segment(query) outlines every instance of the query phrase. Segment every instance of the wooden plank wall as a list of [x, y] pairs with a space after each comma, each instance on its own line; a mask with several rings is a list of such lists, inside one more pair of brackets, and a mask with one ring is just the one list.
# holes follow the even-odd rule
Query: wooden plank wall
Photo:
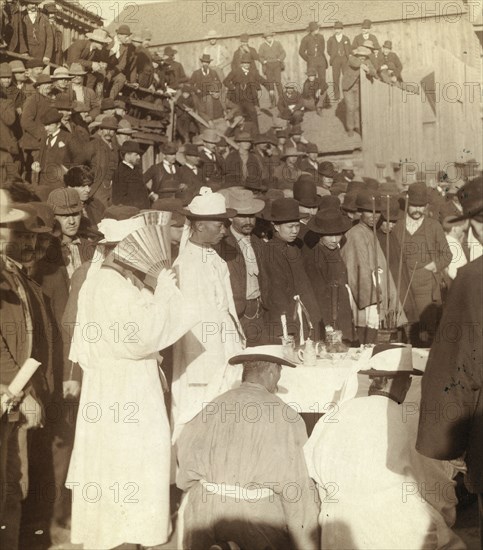
[[[410, 94], [397, 87], [388, 85], [378, 80], [371, 81], [367, 79], [364, 72], [361, 76], [361, 110], [363, 141], [364, 175], [372, 177], [393, 176], [392, 163], [415, 163], [419, 165], [424, 158], [423, 147], [423, 125], [421, 97], [417, 94]], [[383, 174], [378, 172], [377, 164], [386, 164]]]

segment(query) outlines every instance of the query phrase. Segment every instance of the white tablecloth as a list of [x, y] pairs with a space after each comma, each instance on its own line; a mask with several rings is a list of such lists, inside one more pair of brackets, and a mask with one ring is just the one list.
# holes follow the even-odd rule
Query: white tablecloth
[[[308, 367], [301, 364], [295, 368], [283, 367], [277, 395], [298, 412], [328, 414], [335, 414], [337, 403], [362, 395], [367, 395], [367, 390], [369, 386], [369, 377], [356, 373], [365, 368], [372, 353], [372, 348], [351, 348], [347, 354], [333, 354], [331, 359], [318, 359], [316, 366]], [[429, 350], [421, 349], [413, 349], [413, 367], [424, 371]]]

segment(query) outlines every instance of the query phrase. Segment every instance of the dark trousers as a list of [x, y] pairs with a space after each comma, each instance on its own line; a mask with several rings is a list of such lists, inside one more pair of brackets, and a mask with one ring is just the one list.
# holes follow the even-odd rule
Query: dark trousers
[[260, 133], [259, 132], [258, 117], [257, 113], [256, 106], [253, 102], [248, 101], [244, 101], [239, 104], [239, 106], [242, 114], [247, 122], [251, 123], [250, 126], [252, 126], [256, 134]]
[[326, 64], [324, 59], [314, 58], [310, 58], [307, 62], [307, 70], [314, 70], [317, 72], [317, 76], [320, 84], [321, 95], [327, 90], [326, 75]]
[[281, 83], [281, 66], [280, 62], [276, 61], [277, 62], [267, 62], [264, 66], [264, 71], [265, 77], [269, 84], [269, 90], [274, 90], [275, 85], [277, 89], [278, 97], [281, 97], [283, 91]]
[[350, 132], [356, 129], [360, 129], [360, 107], [359, 84], [357, 81], [350, 90], [344, 91], [344, 95], [346, 115], [346, 130]]
[[18, 423], [8, 422], [7, 414], [4, 414], [0, 421], [0, 548], [3, 550], [17, 550], [21, 516], [21, 502], [22, 496], [20, 484], [21, 474], [21, 466], [18, 439]]
[[340, 99], [340, 79], [347, 67], [348, 59], [346, 56], [338, 56], [333, 59], [332, 66], [333, 81], [334, 91], [334, 96], [336, 100]]

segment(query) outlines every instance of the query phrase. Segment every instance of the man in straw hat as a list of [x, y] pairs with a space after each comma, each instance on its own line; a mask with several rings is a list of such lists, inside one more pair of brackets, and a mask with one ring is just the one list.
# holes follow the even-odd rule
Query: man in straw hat
[[[310, 475], [317, 482], [322, 503], [319, 519], [322, 531], [322, 548], [341, 550], [356, 548], [371, 550], [438, 548], [463, 548], [462, 543], [445, 522], [445, 506], [454, 507], [454, 489], [450, 474], [454, 469], [448, 464], [444, 468], [418, 456], [414, 449], [417, 426], [417, 415], [410, 415], [405, 412], [413, 409], [407, 399], [413, 377], [423, 375], [422, 371], [413, 368], [411, 345], [375, 345], [366, 368], [359, 371], [359, 381], [364, 383], [364, 375], [369, 377], [370, 385], [367, 396], [348, 400], [339, 405], [332, 422], [319, 421], [304, 449]], [[436, 483], [445, 488], [445, 497], [426, 495], [425, 486], [434, 488]], [[375, 517], [380, 520], [376, 529], [373, 522]]]
[[258, 344], [262, 341], [264, 310], [261, 300], [261, 288], [260, 272], [262, 249], [262, 243], [252, 232], [255, 227], [256, 217], [265, 207], [265, 201], [255, 198], [252, 191], [239, 187], [233, 187], [220, 191], [225, 197], [228, 208], [236, 209], [237, 215], [229, 219], [231, 224], [222, 241], [215, 248], [218, 253], [227, 263], [230, 274], [230, 281], [237, 314], [246, 336], [248, 346]]
[[[451, 460], [464, 456], [467, 470], [465, 482], [469, 491], [478, 494], [479, 500], [480, 518], [483, 508], [483, 406], [482, 391], [483, 369], [483, 347], [481, 327], [481, 304], [483, 300], [483, 257], [481, 256], [460, 269], [450, 290], [435, 340], [430, 352], [426, 370], [423, 377], [417, 450], [425, 456], [440, 460]], [[461, 191], [463, 215], [459, 217], [468, 220], [478, 241], [483, 245], [483, 179], [480, 177], [466, 184]], [[450, 414], [449, 409], [456, 412]]]
[[199, 195], [195, 197], [184, 211], [188, 220], [180, 247], [180, 253], [174, 265], [178, 274], [179, 288], [200, 320], [188, 333], [175, 344], [174, 355], [174, 370], [172, 391], [173, 403], [174, 438], [178, 436], [184, 424], [192, 419], [202, 408], [203, 404], [230, 388], [240, 373], [235, 369], [228, 369], [228, 358], [244, 348], [245, 338], [237, 316], [227, 265], [214, 250], [226, 233], [225, 222], [237, 215], [236, 211], [227, 207], [224, 195], [211, 192], [210, 188], [202, 187]]
[[[21, 263], [35, 246], [35, 237], [41, 229], [35, 213], [27, 209], [13, 208], [7, 193], [3, 188], [0, 192], [0, 312], [2, 320], [0, 343], [0, 393], [3, 399], [10, 400], [13, 406], [10, 413], [5, 413], [0, 424], [0, 481], [2, 489], [0, 493], [0, 544], [2, 548], [17, 550], [21, 513], [22, 492], [20, 482], [22, 474], [20, 468], [25, 456], [21, 456], [19, 448], [19, 427], [25, 424], [28, 428], [40, 426], [42, 421], [41, 405], [46, 406], [53, 388], [52, 369], [52, 344], [51, 323], [41, 290], [26, 274]], [[41, 366], [20, 395], [13, 396], [7, 388], [29, 357], [41, 362]]]
[[[261, 550], [267, 548], [307, 550], [319, 550], [319, 530], [317, 524], [318, 505], [315, 498], [313, 482], [309, 478], [303, 456], [302, 447], [307, 438], [305, 426], [299, 415], [275, 394], [283, 365], [294, 369], [295, 364], [283, 357], [281, 345], [269, 346], [263, 345], [247, 349], [229, 359], [231, 365], [243, 364], [242, 383], [240, 387], [228, 391], [211, 402], [186, 426], [178, 442], [179, 471], [177, 477], [177, 486], [187, 492], [179, 513], [185, 528], [178, 547], [205, 550], [213, 544], [232, 541], [242, 548]], [[290, 494], [293, 489], [297, 496]]]
[[225, 75], [225, 70], [227, 70], [230, 65], [230, 58], [228, 50], [224, 44], [218, 42], [219, 34], [214, 30], [210, 30], [205, 37], [209, 43], [203, 48], [203, 54], [209, 55], [212, 60], [212, 67], [216, 72], [219, 78], [220, 82], [223, 82]]
[[[390, 328], [401, 326], [407, 322], [406, 317], [396, 296], [396, 285], [391, 273], [387, 274], [387, 264], [375, 231], [381, 215], [381, 201], [380, 196], [368, 190], [360, 190], [357, 196], [356, 205], [361, 214], [360, 222], [346, 233], [346, 242], [342, 248], [341, 253], [347, 268], [354, 320], [360, 343], [376, 343], [378, 330], [382, 325], [382, 321]], [[399, 315], [395, 318], [396, 310]], [[386, 285], [389, 280], [389, 289]]]
[[348, 289], [348, 280], [347, 269], [340, 252], [340, 243], [345, 234], [352, 226], [350, 220], [338, 209], [331, 207], [330, 208], [318, 211], [316, 215], [310, 219], [307, 226], [308, 233], [305, 239], [306, 245], [303, 249], [305, 267], [315, 293], [322, 316], [321, 334], [325, 334], [325, 326], [331, 326], [337, 330], [341, 330], [343, 339], [349, 342], [355, 341], [354, 327]]
[[[86, 280], [79, 293], [77, 321], [72, 340], [70, 358], [81, 365], [84, 374], [79, 408], [96, 414], [96, 423], [90, 413], [78, 415], [75, 441], [66, 484], [74, 489], [94, 483], [99, 492], [95, 500], [73, 498], [71, 541], [87, 548], [107, 549], [128, 543], [150, 547], [165, 544], [171, 532], [169, 502], [170, 432], [157, 358], [158, 351], [174, 343], [194, 324], [192, 311], [176, 286], [173, 271], [165, 269], [159, 271], [154, 292], [144, 286], [134, 271], [118, 264], [123, 246], [135, 241], [135, 231], [145, 229], [144, 217], [128, 219], [129, 232], [104, 260], [100, 269]], [[113, 499], [111, 487], [118, 487], [124, 495]], [[140, 243], [131, 254], [134, 261], [141, 252]], [[121, 404], [118, 412], [109, 409], [114, 402]]]
[[415, 182], [409, 186], [407, 196], [407, 214], [395, 224], [394, 231], [403, 249], [403, 260], [407, 266], [409, 273], [414, 273], [412, 287], [418, 314], [417, 322], [410, 327], [412, 344], [425, 347], [431, 344], [440, 318], [442, 302], [441, 287], [443, 270], [449, 265], [451, 257], [447, 255], [447, 245], [445, 235], [440, 223], [427, 215], [429, 196], [427, 187], [424, 182]]

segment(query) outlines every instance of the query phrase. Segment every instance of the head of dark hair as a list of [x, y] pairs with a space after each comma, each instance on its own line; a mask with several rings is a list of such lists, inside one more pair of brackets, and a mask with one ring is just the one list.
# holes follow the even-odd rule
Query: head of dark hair
[[94, 175], [91, 169], [84, 165], [71, 167], [68, 171], [64, 176], [64, 183], [66, 187], [81, 187], [88, 184], [92, 184], [94, 181]]

